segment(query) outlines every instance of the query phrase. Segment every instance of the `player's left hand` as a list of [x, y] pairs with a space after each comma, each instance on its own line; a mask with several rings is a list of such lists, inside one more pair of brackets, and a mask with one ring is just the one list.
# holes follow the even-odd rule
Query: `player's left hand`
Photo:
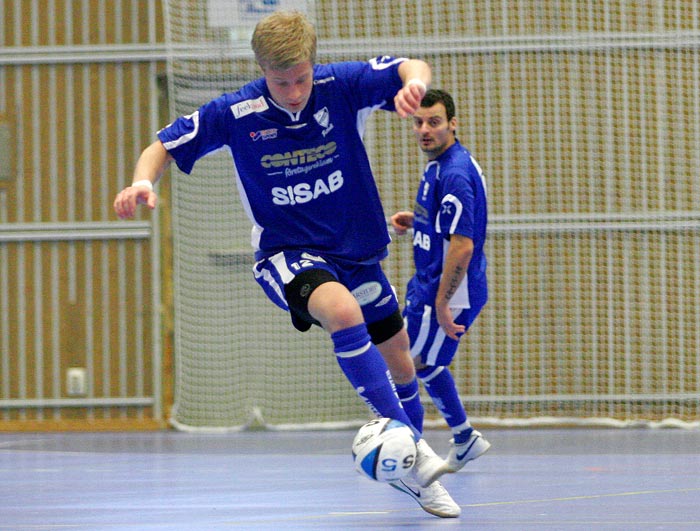
[[401, 89], [395, 94], [394, 102], [397, 113], [403, 118], [414, 114], [417, 109], [418, 109], [426, 91], [426, 86], [421, 82], [410, 82]]
[[452, 312], [448, 305], [436, 305], [436, 318], [439, 324], [442, 328], [447, 336], [454, 340], [458, 340], [460, 336], [466, 332], [465, 326], [457, 324], [454, 321]]

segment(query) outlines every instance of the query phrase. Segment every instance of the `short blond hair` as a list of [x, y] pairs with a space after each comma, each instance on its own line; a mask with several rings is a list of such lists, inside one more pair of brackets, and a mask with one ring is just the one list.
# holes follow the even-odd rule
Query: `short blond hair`
[[317, 41], [314, 27], [304, 15], [297, 11], [277, 11], [260, 20], [256, 26], [250, 42], [257, 62], [263, 70], [268, 69], [285, 70], [307, 61], [315, 64]]

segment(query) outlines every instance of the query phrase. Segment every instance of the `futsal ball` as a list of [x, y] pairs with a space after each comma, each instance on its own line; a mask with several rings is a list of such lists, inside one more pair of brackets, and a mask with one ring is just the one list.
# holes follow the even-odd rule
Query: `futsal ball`
[[409, 473], [413, 467], [416, 459], [417, 450], [413, 432], [407, 425], [397, 420], [388, 418], [378, 418], [367, 423], [359, 429], [353, 441], [352, 450], [355, 468], [360, 474], [370, 479], [382, 482], [389, 482], [399, 480]]

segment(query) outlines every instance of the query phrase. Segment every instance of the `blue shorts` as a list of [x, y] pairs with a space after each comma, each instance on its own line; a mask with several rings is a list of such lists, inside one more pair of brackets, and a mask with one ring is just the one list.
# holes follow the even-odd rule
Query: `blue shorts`
[[330, 273], [353, 294], [360, 305], [366, 323], [370, 324], [391, 316], [399, 307], [395, 291], [386, 277], [379, 263], [359, 264], [338, 263], [329, 258], [308, 252], [295, 250], [281, 252], [256, 262], [253, 268], [255, 278], [270, 300], [282, 309], [289, 311], [284, 286], [290, 283], [298, 274], [314, 269], [321, 269]]
[[[428, 305], [424, 305], [420, 307], [405, 307], [404, 312], [404, 317], [411, 345], [411, 354], [413, 358], [420, 356], [422, 363], [428, 366], [449, 366], [455, 356], [459, 342], [446, 336], [445, 332], [439, 325], [435, 316], [434, 308]], [[482, 307], [473, 308], [452, 309], [455, 323], [463, 325], [467, 331], [480, 312]]]

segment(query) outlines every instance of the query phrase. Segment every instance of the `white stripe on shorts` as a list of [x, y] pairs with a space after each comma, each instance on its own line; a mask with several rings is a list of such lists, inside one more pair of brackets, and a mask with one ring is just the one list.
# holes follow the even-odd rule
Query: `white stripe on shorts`
[[438, 327], [438, 329], [436, 333], [431, 347], [428, 353], [424, 363], [427, 365], [431, 366], [435, 365], [440, 349], [446, 337], [446, 335], [442, 327]]
[[[428, 343], [429, 337], [432, 309], [429, 305], [425, 305], [421, 321], [421, 325], [419, 333], [414, 344], [411, 348], [411, 353], [412, 357], [416, 357], [428, 346], [429, 350], [423, 361], [425, 364], [430, 366], [435, 365], [440, 350], [447, 336], [442, 328], [439, 325], [433, 339], [432, 343]], [[464, 311], [460, 308], [452, 308], [453, 316], [454, 320]]]
[[283, 285], [287, 284], [293, 280], [295, 275], [289, 270], [287, 266], [285, 257], [283, 251], [274, 255], [269, 259], [276, 269], [280, 275]]
[[430, 320], [432, 310], [430, 306], [424, 305], [424, 309], [421, 321], [421, 326], [417, 337], [415, 342], [411, 348], [411, 356], [414, 358], [420, 354], [426, 342], [429, 330]]

